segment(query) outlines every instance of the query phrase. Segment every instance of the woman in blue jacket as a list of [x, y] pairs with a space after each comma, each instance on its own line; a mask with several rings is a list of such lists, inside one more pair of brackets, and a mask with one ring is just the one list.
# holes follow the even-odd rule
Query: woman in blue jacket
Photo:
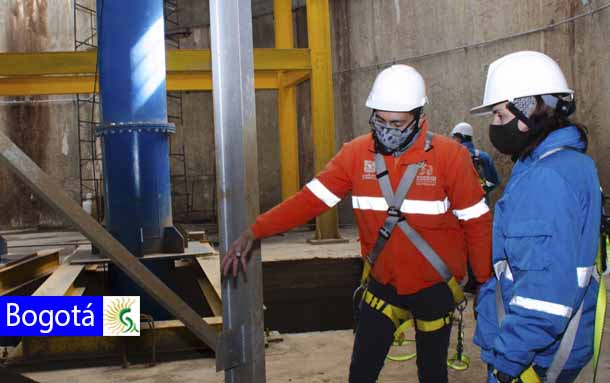
[[524, 381], [573, 382], [592, 356], [594, 319], [598, 282], [594, 266], [597, 250], [600, 224], [601, 202], [600, 186], [594, 161], [585, 154], [587, 146], [586, 129], [569, 121], [569, 115], [575, 110], [573, 95], [559, 66], [550, 57], [538, 52], [517, 52], [503, 57], [492, 63], [488, 71], [483, 104], [470, 112], [477, 114], [493, 113], [493, 121], [489, 128], [490, 139], [495, 148], [512, 158], [516, 162], [502, 198], [496, 204], [493, 228], [493, 260], [496, 277], [489, 280], [480, 290], [477, 307], [478, 318], [474, 341], [481, 349], [481, 358], [489, 365], [489, 382], [513, 382]]

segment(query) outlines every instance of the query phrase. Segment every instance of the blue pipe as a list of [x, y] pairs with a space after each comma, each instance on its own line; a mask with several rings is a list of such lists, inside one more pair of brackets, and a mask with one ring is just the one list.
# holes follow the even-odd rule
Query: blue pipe
[[97, 0], [98, 33], [98, 45], [102, 123], [96, 133], [103, 137], [103, 161], [105, 196], [105, 223], [108, 230], [136, 256], [163, 251], [165, 228], [172, 227], [172, 220], [169, 154], [169, 135], [176, 130], [167, 120], [166, 81], [163, 8], [163, 0]]
[[[96, 132], [103, 140], [103, 162], [105, 197], [105, 224], [108, 231], [136, 256], [167, 251], [169, 242], [173, 252], [183, 252], [183, 239], [173, 226], [172, 218], [169, 153], [169, 135], [175, 131], [175, 127], [167, 121], [165, 50], [163, 0], [97, 0], [98, 40], [98, 63], [99, 67], [102, 123]], [[114, 265], [110, 265], [109, 271], [112, 295], [141, 295], [141, 311], [150, 314], [157, 319], [166, 319], [170, 316]], [[144, 261], [143, 263], [165, 283], [170, 281], [173, 261]], [[182, 247], [176, 248], [177, 239], [182, 240]]]

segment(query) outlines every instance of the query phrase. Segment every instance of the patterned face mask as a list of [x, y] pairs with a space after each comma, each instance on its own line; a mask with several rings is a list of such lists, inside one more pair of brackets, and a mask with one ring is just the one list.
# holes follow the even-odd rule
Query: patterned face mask
[[512, 105], [518, 110], [526, 117], [530, 117], [534, 111], [536, 106], [536, 98], [533, 96], [524, 97], [518, 98], [512, 101]]
[[383, 147], [385, 151], [390, 153], [395, 151], [401, 147], [412, 135], [417, 119], [414, 119], [403, 131], [399, 128], [392, 127], [386, 122], [379, 119], [375, 113], [373, 113], [369, 122], [377, 140]]

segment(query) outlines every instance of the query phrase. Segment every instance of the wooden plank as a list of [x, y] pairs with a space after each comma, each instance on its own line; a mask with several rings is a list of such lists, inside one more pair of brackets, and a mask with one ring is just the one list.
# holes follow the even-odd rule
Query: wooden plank
[[207, 278], [206, 276], [197, 279], [197, 283], [198, 283], [207, 302], [214, 315], [218, 316], [222, 316], [222, 302], [220, 297], [215, 291], [213, 286]]
[[198, 279], [198, 283], [214, 315], [222, 315], [222, 290], [220, 272], [220, 264], [219, 257], [217, 254], [212, 256], [198, 257], [195, 259], [203, 272], [203, 277]]
[[67, 194], [59, 183], [45, 173], [16, 145], [5, 135], [5, 134], [0, 131], [0, 161], [18, 176], [20, 180], [27, 184], [36, 195], [60, 213], [84, 235], [104, 254], [108, 257], [137, 284], [163, 307], [181, 321], [201, 340], [207, 344], [211, 349], [216, 350], [218, 342], [218, 334], [213, 328], [203, 321], [199, 315], [181, 298], [165, 284], [135, 257], [118, 241], [76, 203], [71, 196]]
[[214, 290], [218, 296], [222, 296], [222, 289], [220, 271], [220, 266], [219, 255], [210, 255], [212, 256], [198, 257], [196, 258], [197, 262], [200, 266], [207, 278], [211, 283]]
[[84, 265], [76, 265], [70, 264], [69, 259], [66, 259], [66, 261], [58, 267], [44, 283], [34, 292], [33, 296], [62, 296], [71, 290], [74, 282], [84, 268]]

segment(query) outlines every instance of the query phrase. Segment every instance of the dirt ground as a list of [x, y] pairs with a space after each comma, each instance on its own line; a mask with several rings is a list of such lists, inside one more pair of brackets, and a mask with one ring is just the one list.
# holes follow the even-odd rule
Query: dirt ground
[[[353, 340], [351, 329], [341, 331], [315, 332], [296, 334], [283, 334], [283, 342], [270, 344], [266, 351], [266, 374], [268, 383], [346, 383]], [[134, 365], [127, 369], [115, 366], [47, 371], [27, 372], [27, 376], [42, 383], [116, 383], [120, 382], [141, 383], [224, 383], [224, 374], [215, 372], [215, 361], [211, 359], [192, 359], [161, 363], [154, 367]], [[265, 261], [289, 259], [330, 258], [355, 257], [359, 252], [356, 231], [352, 228], [345, 228], [340, 231], [348, 243], [320, 246], [307, 245], [306, 239], [311, 237], [311, 232], [299, 231], [266, 240], [263, 246], [263, 257]], [[470, 304], [465, 312], [465, 351], [473, 362], [468, 370], [461, 372], [450, 370], [449, 381], [455, 383], [485, 382], [486, 368], [480, 360], [478, 350], [472, 343], [473, 325], [472, 309]], [[76, 233], [67, 232], [60, 235], [47, 234], [49, 238], [43, 238], [39, 235], [15, 234], [9, 243], [18, 246], [13, 250], [31, 251], [31, 246], [47, 247], [61, 243], [78, 243], [84, 239]], [[404, 362], [387, 361], [379, 380], [386, 383], [417, 383], [415, 360]], [[610, 309], [606, 317], [606, 333], [597, 382], [610, 382]], [[592, 382], [592, 369], [589, 365], [581, 374], [577, 382]], [[453, 330], [450, 355], [454, 353], [457, 331]]]
[[[267, 383], [346, 383], [353, 338], [351, 330], [342, 331], [317, 332], [285, 335], [283, 342], [270, 344], [266, 351], [266, 365]], [[153, 367], [133, 366], [125, 370], [118, 366], [110, 367], [27, 373], [28, 377], [44, 383], [116, 383], [120, 382], [141, 383], [224, 383], [224, 374], [215, 373], [214, 359], [199, 359], [164, 363]], [[471, 342], [473, 322], [470, 306], [466, 312], [466, 353], [472, 360], [471, 366], [466, 372], [450, 371], [448, 381], [457, 383], [485, 382], [485, 367], [479, 358], [478, 350]], [[379, 380], [386, 383], [417, 383], [417, 378], [415, 361], [395, 362], [387, 361]], [[605, 336], [602, 357], [600, 364], [598, 382], [610, 382], [610, 336]], [[591, 382], [591, 367], [587, 366], [577, 382]], [[450, 354], [455, 351], [455, 331], [453, 332]], [[606, 333], [610, 329], [607, 320]]]

